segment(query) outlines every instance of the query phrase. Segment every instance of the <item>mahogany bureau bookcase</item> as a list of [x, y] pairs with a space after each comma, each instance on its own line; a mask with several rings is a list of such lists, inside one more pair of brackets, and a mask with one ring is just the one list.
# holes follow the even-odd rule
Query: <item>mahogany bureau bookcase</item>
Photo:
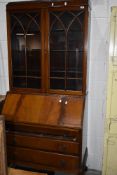
[[3, 108], [2, 113], [5, 117], [6, 125], [8, 163], [12, 165], [30, 168], [37, 170], [60, 171], [76, 174], [82, 174], [82, 142], [83, 116], [85, 100], [86, 80], [86, 59], [87, 51], [86, 49], [87, 43], [88, 4], [87, 0], [69, 0], [65, 1], [61, 0], [51, 1], [39, 1], [12, 2], [7, 4], [8, 53], [9, 57], [9, 71], [10, 89], [6, 97]]

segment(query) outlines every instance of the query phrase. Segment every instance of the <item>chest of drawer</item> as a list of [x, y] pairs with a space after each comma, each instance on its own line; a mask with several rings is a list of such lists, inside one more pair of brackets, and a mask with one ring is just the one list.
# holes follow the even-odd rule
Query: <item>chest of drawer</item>
[[31, 163], [32, 162], [38, 165], [39, 164], [48, 167], [53, 168], [59, 171], [60, 169], [66, 171], [77, 171], [80, 166], [80, 158], [77, 156], [66, 155], [60, 154], [49, 152], [42, 151], [38, 150], [24, 148], [14, 147], [10, 147], [12, 146], [8, 147], [8, 154], [9, 158], [12, 157], [12, 159], [15, 163], [15, 159], [18, 162], [23, 161], [25, 166], [25, 162]]
[[76, 155], [80, 154], [81, 146], [80, 142], [76, 142], [75, 140], [63, 139], [59, 137], [60, 138], [52, 137], [48, 137], [43, 135], [35, 136], [23, 134], [13, 133], [7, 133], [7, 145], [15, 146], [20, 147], [28, 148], [32, 149], [36, 149], [46, 151], [61, 153], [65, 154]]

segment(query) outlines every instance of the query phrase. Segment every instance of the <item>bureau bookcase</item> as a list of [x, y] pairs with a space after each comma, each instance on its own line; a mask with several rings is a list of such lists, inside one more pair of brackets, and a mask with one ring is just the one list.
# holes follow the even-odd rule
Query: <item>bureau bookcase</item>
[[82, 140], [83, 118], [84, 107], [85, 101], [86, 81], [87, 29], [88, 13], [88, 4], [87, 0], [71, 0], [65, 1], [61, 0], [57, 1], [43, 1], [12, 2], [7, 4], [7, 21], [9, 64], [9, 75], [10, 89], [6, 96], [5, 102], [3, 108], [2, 113], [5, 117], [6, 123], [7, 145], [8, 163], [17, 166], [29, 168], [37, 170], [60, 171], [77, 174], [82, 174]]

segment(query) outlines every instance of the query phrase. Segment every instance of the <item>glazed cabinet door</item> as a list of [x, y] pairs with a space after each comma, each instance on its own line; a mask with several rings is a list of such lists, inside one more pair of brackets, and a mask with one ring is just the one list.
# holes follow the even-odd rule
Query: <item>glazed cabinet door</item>
[[9, 28], [10, 26], [11, 50], [11, 55], [10, 53], [11, 58], [10, 62], [11, 74], [11, 87], [14, 88], [22, 88], [27, 89], [25, 88], [41, 89], [41, 81], [42, 77], [41, 70], [41, 61], [42, 63], [41, 56], [41, 51], [42, 47], [41, 40], [41, 12], [39, 11], [30, 11], [24, 12], [18, 11], [20, 12], [14, 12], [10, 13], [9, 17], [10, 23]]
[[85, 70], [84, 66], [86, 62], [85, 61], [85, 47], [84, 49], [85, 42], [84, 37], [85, 39], [85, 25], [86, 21], [85, 20], [86, 10], [84, 9], [80, 9], [80, 7], [75, 8], [68, 8], [58, 9], [54, 10], [51, 8], [49, 12], [49, 73], [48, 77], [49, 85], [49, 91], [57, 92], [58, 91], [66, 93], [78, 92], [82, 93], [84, 84], [85, 74]]
[[86, 50], [87, 24], [87, 6], [73, 6], [67, 5], [63, 7], [59, 5], [56, 8], [52, 7], [50, 3], [47, 7], [38, 9], [33, 11], [29, 10], [10, 11], [8, 18], [8, 25], [9, 47], [10, 78], [10, 87], [14, 90], [21, 89], [27, 91], [31, 91], [30, 90], [43, 92], [65, 94], [74, 94], [81, 95], [85, 93], [86, 71]]

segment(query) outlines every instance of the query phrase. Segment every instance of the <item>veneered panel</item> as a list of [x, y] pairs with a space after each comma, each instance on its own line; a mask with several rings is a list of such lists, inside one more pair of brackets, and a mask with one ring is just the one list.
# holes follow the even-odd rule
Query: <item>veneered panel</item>
[[82, 124], [83, 112], [84, 102], [83, 98], [71, 97], [70, 97], [66, 99], [64, 107], [64, 117], [62, 119], [62, 125], [71, 127], [74, 126], [78, 127], [79, 125], [79, 128]]
[[[19, 105], [20, 100], [21, 98], [21, 94], [9, 94], [11, 93], [7, 94], [7, 97], [6, 97], [2, 112], [2, 114], [4, 114], [6, 119], [11, 120], [13, 119], [13, 117], [15, 114]], [[8, 114], [9, 117], [7, 117]]]
[[60, 126], [71, 127], [81, 127], [82, 123], [83, 100], [83, 98], [69, 97], [69, 98], [64, 96], [54, 95], [47, 95], [27, 94], [16, 94], [8, 93], [8, 94], [5, 101], [4, 107], [2, 113], [6, 116], [6, 120], [16, 122], [32, 124], [54, 125]]

